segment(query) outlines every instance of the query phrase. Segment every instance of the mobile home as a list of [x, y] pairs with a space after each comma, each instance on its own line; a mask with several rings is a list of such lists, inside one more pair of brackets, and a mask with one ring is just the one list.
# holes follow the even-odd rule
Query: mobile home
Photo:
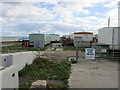
[[104, 44], [109, 45], [109, 48], [112, 49], [120, 49], [120, 27], [107, 27], [99, 29], [98, 34], [98, 43], [100, 44]]
[[39, 47], [43, 47], [48, 44], [52, 41], [59, 41], [60, 40], [60, 36], [57, 34], [29, 34], [29, 42], [30, 46]]

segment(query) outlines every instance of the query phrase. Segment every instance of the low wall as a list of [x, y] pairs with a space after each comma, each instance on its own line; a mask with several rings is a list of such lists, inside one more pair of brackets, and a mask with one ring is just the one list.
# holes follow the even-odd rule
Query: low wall
[[[13, 89], [14, 90], [14, 88], [17, 88], [19, 87], [18, 80], [18, 76], [17, 65], [13, 65], [9, 67], [8, 67], [3, 70], [0, 71], [0, 90], [3, 88], [3, 89], [4, 90], [4, 88], [13, 88]], [[11, 90], [12, 90], [12, 89], [11, 89]]]
[[12, 58], [10, 54], [1, 54], [0, 57], [0, 66], [7, 67], [11, 66], [12, 64]]
[[13, 89], [14, 90], [14, 88], [17, 88], [19, 87], [18, 80], [18, 71], [19, 71], [24, 68], [26, 64], [32, 64], [33, 60], [36, 58], [37, 52], [38, 51], [31, 51], [27, 52], [20, 52], [16, 53], [2, 54], [0, 56], [0, 66], [4, 67], [6, 69], [0, 70], [0, 90], [3, 88], [13, 88]]
[[26, 64], [32, 64], [33, 60], [36, 58], [37, 52], [35, 51], [31, 52], [26, 52], [16, 53], [12, 55], [11, 56], [13, 61], [12, 64], [14, 65], [18, 65], [18, 71], [19, 71], [23, 68], [24, 68]]
[[0, 56], [0, 66], [6, 67], [5, 68], [10, 66], [13, 65], [17, 65], [18, 67], [17, 66], [18, 70], [18, 71], [22, 69], [26, 64], [31, 64], [36, 57], [37, 53], [37, 51], [31, 51], [27, 52], [20, 52], [16, 53], [2, 54]]

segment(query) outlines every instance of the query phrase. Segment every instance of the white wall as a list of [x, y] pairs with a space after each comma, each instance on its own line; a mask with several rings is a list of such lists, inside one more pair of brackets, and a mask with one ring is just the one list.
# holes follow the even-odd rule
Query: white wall
[[108, 44], [112, 44], [112, 36], [113, 28], [101, 28], [103, 29], [99, 29], [98, 34], [98, 43]]
[[93, 37], [93, 34], [74, 34], [74, 37], [82, 37], [82, 40], [85, 41], [91, 41]]
[[3, 70], [0, 71], [0, 90], [3, 88], [18, 88], [19, 86], [19, 85], [18, 82], [19, 84], [18, 79], [18, 72], [16, 68], [18, 67], [15, 65], [11, 65], [13, 66], [8, 67]]
[[60, 40], [60, 36], [57, 34], [45, 34], [45, 44], [47, 44], [51, 42], [52, 41], [57, 41], [55, 40], [59, 41]]
[[25, 52], [17, 53], [10, 55], [12, 56], [13, 64], [14, 65], [18, 65], [18, 71], [22, 69], [26, 64], [31, 64], [36, 57], [37, 52], [35, 51], [33, 52]]
[[120, 48], [120, 28], [118, 28], [118, 38], [119, 50]]
[[114, 36], [113, 33], [113, 27], [108, 27], [100, 29], [99, 28], [98, 37], [98, 43], [102, 44], [106, 44], [110, 45], [111, 50], [112, 49], [111, 45], [114, 44], [115, 45], [115, 49], [116, 49], [120, 48], [118, 46], [120, 35], [119, 36], [118, 32], [119, 34], [118, 29], [117, 27], [114, 27]]
[[[118, 7], [118, 27], [120, 27], [120, 2], [119, 0]], [[119, 38], [118, 36], [118, 40], [119, 46], [120, 44], [120, 28], [119, 28], [118, 32]], [[120, 46], [119, 47], [120, 50]]]
[[[18, 86], [18, 71], [19, 71], [24, 68], [25, 65], [28, 64], [32, 64], [33, 60], [36, 58], [37, 52], [38, 51], [31, 51], [27, 52], [20, 52], [16, 53], [2, 54], [0, 56], [0, 66], [4, 66], [6, 68], [0, 71], [0, 89], [3, 88], [18, 88], [19, 84]], [[15, 74], [15, 75], [13, 78], [12, 76], [14, 72]]]
[[59, 41], [60, 40], [60, 36], [57, 34], [50, 34], [51, 36], [51, 41], [57, 41], [55, 40]]
[[7, 67], [11, 66], [12, 64], [12, 59], [11, 55], [7, 54], [1, 54], [0, 57], [0, 66]]
[[[37, 51], [31, 51], [27, 52], [20, 52], [16, 53], [2, 54], [0, 56], [0, 65], [6, 67], [8, 67], [12, 65], [17, 65], [18, 67], [18, 69], [17, 67], [18, 71], [22, 69], [26, 64], [31, 64], [36, 57], [37, 53]], [[4, 61], [5, 60], [7, 61]]]

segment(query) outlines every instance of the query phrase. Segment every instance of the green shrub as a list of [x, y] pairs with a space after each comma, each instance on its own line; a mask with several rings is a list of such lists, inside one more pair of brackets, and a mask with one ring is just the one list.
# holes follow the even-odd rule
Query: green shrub
[[[55, 87], [67, 88], [68, 86], [68, 80], [70, 72], [70, 68], [71, 64], [66, 60], [66, 61], [59, 62], [50, 60], [43, 58], [36, 58], [31, 65], [26, 65], [26, 67], [22, 69], [19, 73], [20, 80], [23, 80], [21, 81], [20, 82], [20, 87], [25, 88], [27, 87], [28, 88], [30, 87], [28, 86], [32, 83], [29, 81], [42, 80], [57, 80], [63, 83], [62, 84], [62, 85], [57, 84], [57, 87], [55, 84], [54, 88]], [[26, 85], [26, 82], [29, 82], [30, 84]], [[32, 77], [29, 79], [27, 79], [27, 77]]]

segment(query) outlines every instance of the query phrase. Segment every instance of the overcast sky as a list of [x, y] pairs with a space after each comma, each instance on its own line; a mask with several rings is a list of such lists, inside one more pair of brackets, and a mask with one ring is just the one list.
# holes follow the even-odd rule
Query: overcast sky
[[39, 31], [44, 34], [49, 34], [54, 33], [62, 35], [69, 34], [73, 32], [80, 31], [85, 31], [90, 32], [97, 33], [99, 29], [103, 27], [107, 27], [108, 23], [108, 18], [110, 15], [111, 21], [110, 26], [113, 27], [117, 27], [118, 25], [118, 1], [120, 0], [70, 0], [72, 1], [66, 0], [52, 0], [48, 2], [42, 2], [43, 0], [38, 2], [34, 2], [35, 0], [31, 2], [18, 2], [9, 2], [5, 1], [0, 3], [0, 7], [2, 8], [0, 11], [0, 32], [2, 32], [2, 35], [5, 36], [24, 36], [28, 35], [33, 32], [36, 33]]

